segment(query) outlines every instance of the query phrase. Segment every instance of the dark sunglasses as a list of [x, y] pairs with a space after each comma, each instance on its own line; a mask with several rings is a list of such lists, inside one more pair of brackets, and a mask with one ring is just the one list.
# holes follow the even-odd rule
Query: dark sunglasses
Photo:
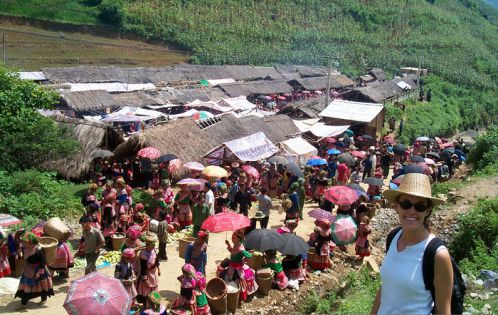
[[407, 210], [411, 208], [413, 206], [417, 212], [424, 212], [429, 206], [423, 202], [415, 203], [415, 204], [408, 200], [403, 200], [398, 203], [401, 208], [405, 210]]

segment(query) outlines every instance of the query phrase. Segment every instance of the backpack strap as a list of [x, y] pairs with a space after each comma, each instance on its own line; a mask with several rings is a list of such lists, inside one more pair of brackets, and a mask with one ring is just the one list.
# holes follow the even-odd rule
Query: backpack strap
[[393, 239], [397, 233], [401, 230], [401, 226], [399, 226], [390, 231], [386, 239], [386, 253], [388, 252], [390, 245], [391, 244]]
[[434, 273], [435, 257], [437, 249], [441, 246], [445, 246], [445, 242], [435, 236], [429, 243], [425, 249], [423, 257], [422, 266], [422, 270], [424, 282], [426, 290], [430, 291], [435, 304], [435, 296], [434, 277]]

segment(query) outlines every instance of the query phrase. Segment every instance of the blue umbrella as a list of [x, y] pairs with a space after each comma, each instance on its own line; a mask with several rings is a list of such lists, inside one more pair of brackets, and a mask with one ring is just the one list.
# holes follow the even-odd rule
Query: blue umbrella
[[327, 165], [327, 161], [324, 159], [311, 159], [306, 163], [307, 165], [316, 166]]
[[331, 149], [326, 152], [330, 155], [334, 155], [341, 154], [341, 151], [336, 149]]
[[353, 136], [354, 134], [354, 132], [352, 130], [348, 129], [344, 132], [350, 136]]
[[390, 182], [389, 184], [389, 188], [392, 189], [397, 190], [398, 189], [398, 185], [397, 185], [394, 183]]

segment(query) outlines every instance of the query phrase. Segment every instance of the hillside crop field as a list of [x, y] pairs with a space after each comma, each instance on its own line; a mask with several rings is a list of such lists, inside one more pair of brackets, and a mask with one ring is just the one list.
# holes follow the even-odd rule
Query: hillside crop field
[[7, 43], [6, 56], [8, 66], [26, 71], [39, 70], [44, 67], [75, 66], [84, 64], [93, 65], [147, 66], [163, 66], [187, 61], [188, 57], [184, 54], [172, 51], [162, 46], [147, 44], [141, 41], [112, 39], [80, 34], [45, 31], [38, 28], [0, 23], [0, 34], [5, 34]]

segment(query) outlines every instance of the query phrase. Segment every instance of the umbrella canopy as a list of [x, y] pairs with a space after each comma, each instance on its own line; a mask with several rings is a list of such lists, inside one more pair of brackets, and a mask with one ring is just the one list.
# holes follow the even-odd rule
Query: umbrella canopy
[[176, 155], [172, 154], [166, 154], [158, 157], [155, 161], [157, 163], [163, 163], [168, 162], [179, 158]]
[[146, 147], [141, 149], [137, 152], [137, 156], [150, 159], [150, 160], [154, 160], [158, 158], [161, 154], [160, 150], [153, 147]]
[[420, 136], [422, 137], [418, 137], [417, 136], [416, 141], [426, 142], [424, 141], [429, 141], [430, 139], [429, 137], [425, 136]]
[[355, 190], [364, 194], [366, 194], [366, 193], [365, 189], [358, 184], [350, 183], [346, 185], [346, 186], [351, 188]]
[[380, 187], [384, 186], [384, 184], [383, 180], [375, 177], [367, 177], [363, 182], [363, 183], [374, 186], [378, 186]]
[[297, 177], [304, 177], [304, 174], [300, 167], [297, 164], [293, 163], [289, 163], [287, 166], [287, 171], [293, 175]]
[[181, 185], [187, 185], [190, 190], [193, 190], [200, 191], [204, 190], [204, 186], [207, 181], [202, 179], [200, 179], [186, 178], [181, 180], [176, 184]]
[[353, 243], [356, 239], [357, 226], [351, 216], [347, 216], [339, 215], [336, 220], [331, 226], [332, 236], [333, 241], [338, 245], [345, 245]]
[[9, 214], [0, 214], [0, 226], [7, 227], [7, 226], [14, 225], [22, 223], [23, 222], [19, 219]]
[[353, 136], [354, 134], [354, 132], [352, 130], [348, 129], [344, 132], [344, 133], [350, 136]]
[[303, 238], [292, 233], [283, 233], [282, 236], [284, 240], [284, 244], [280, 249], [279, 247], [279, 252], [283, 254], [284, 255], [293, 255], [295, 256], [307, 253], [309, 246], [304, 240]]
[[192, 115], [192, 117], [193, 119], [198, 120], [203, 119], [207, 119], [215, 116], [211, 113], [206, 111], [199, 111]]
[[440, 159], [440, 155], [438, 153], [434, 152], [429, 152], [425, 154], [428, 156], [430, 156], [435, 158]]
[[396, 144], [398, 145], [393, 146], [393, 152], [398, 155], [404, 155], [405, 151], [406, 151], [406, 147], [405, 146], [401, 144]]
[[441, 158], [446, 159], [452, 158], [450, 157], [455, 153], [455, 149], [453, 148], [447, 148], [440, 153]]
[[366, 157], [366, 153], [367, 152], [354, 150], [350, 152], [351, 155], [358, 158], [363, 159]]
[[174, 159], [169, 162], [168, 169], [169, 173], [173, 173], [175, 171], [180, 168], [181, 164], [181, 160], [179, 159]]
[[318, 219], [326, 219], [330, 221], [331, 223], [336, 221], [336, 216], [332, 215], [332, 213], [324, 210], [320, 208], [316, 208], [308, 212], [308, 215], [313, 218]]
[[209, 177], [218, 178], [227, 177], [228, 175], [227, 171], [224, 169], [218, 166], [215, 166], [211, 165], [206, 167], [205, 168], [202, 172], [202, 174]]
[[424, 159], [426, 164], [429, 165], [433, 165], [437, 163], [432, 159], [428, 158], [427, 158]]
[[403, 172], [403, 174], [414, 173], [424, 173], [424, 168], [418, 165], [413, 164], [409, 164], [411, 165], [404, 166], [402, 170]]
[[224, 212], [208, 217], [203, 223], [201, 227], [202, 229], [207, 230], [214, 233], [228, 231], [234, 231], [246, 227], [250, 226], [250, 219], [243, 215], [232, 212], [222, 213]]
[[316, 166], [327, 165], [327, 161], [325, 159], [319, 158], [314, 158], [316, 159], [311, 159], [307, 161], [306, 165]]
[[274, 250], [278, 249], [282, 247], [284, 243], [284, 239], [276, 230], [270, 229], [255, 229], [245, 236], [245, 246], [249, 249], [253, 249], [262, 252], [269, 250]]
[[256, 180], [260, 178], [260, 175], [257, 169], [249, 165], [243, 165], [242, 167], [242, 171], [243, 169], [245, 173]]
[[349, 187], [345, 186], [333, 186], [325, 190], [325, 198], [334, 204], [339, 205], [349, 205], [355, 202], [359, 197], [355, 190]]
[[184, 167], [190, 170], [203, 171], [205, 167], [205, 166], [200, 163], [196, 162], [188, 162], [184, 164], [183, 163], [183, 168]]
[[410, 160], [412, 163], [416, 163], [425, 162], [424, 158], [422, 156], [416, 155], [412, 155], [410, 156]]
[[72, 281], [63, 306], [70, 315], [91, 315], [98, 314], [115, 315], [128, 314], [133, 299], [127, 291], [119, 279], [95, 272], [94, 272]]
[[361, 138], [368, 140], [373, 140], [375, 139], [371, 136], [366, 134], [361, 136], [363, 137]]
[[340, 163], [344, 163], [348, 165], [349, 167], [353, 167], [356, 163], [355, 159], [351, 154], [347, 153], [343, 153], [339, 155], [338, 156], [338, 160]]
[[113, 154], [112, 152], [108, 150], [99, 149], [97, 150], [92, 152], [90, 156], [93, 158], [105, 158], [113, 156]]
[[268, 162], [277, 164], [278, 165], [288, 165], [290, 162], [285, 157], [281, 156], [273, 156], [268, 159]]
[[330, 155], [337, 155], [343, 153], [339, 150], [335, 149], [331, 149], [326, 152]]

